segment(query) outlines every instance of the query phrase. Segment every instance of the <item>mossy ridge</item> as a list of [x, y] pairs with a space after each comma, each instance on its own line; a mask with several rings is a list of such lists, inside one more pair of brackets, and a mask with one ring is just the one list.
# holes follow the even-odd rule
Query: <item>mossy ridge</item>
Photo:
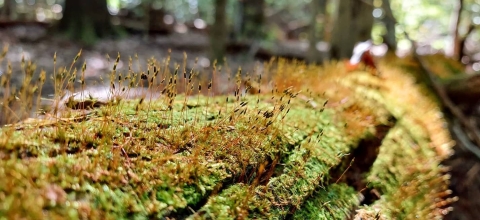
[[[302, 208], [302, 204], [311, 196], [315, 189], [327, 184], [330, 179], [329, 173], [332, 168], [339, 165], [344, 157], [354, 148], [357, 146], [360, 140], [375, 132], [373, 124], [360, 128], [355, 135], [349, 135], [345, 125], [356, 119], [350, 118], [345, 118], [343, 110], [335, 109], [328, 109], [331, 111], [324, 111], [330, 114], [331, 121], [326, 123], [321, 120], [308, 117], [305, 115], [313, 115], [313, 112], [304, 112], [303, 114], [295, 115], [296, 111], [289, 115], [290, 119], [296, 123], [301, 123], [308, 124], [316, 121], [318, 124], [309, 124], [313, 127], [307, 127], [293, 132], [294, 134], [312, 130], [310, 136], [307, 136], [297, 144], [299, 150], [295, 150], [286, 163], [284, 174], [271, 180], [266, 186], [259, 186], [256, 190], [258, 195], [266, 194], [266, 200], [272, 204], [272, 208], [271, 213], [280, 217], [280, 218]], [[285, 133], [288, 134], [292, 131], [286, 130]], [[313, 132], [316, 125], [317, 132]]]
[[434, 107], [431, 103], [418, 103], [414, 106], [410, 105], [403, 105], [400, 103], [410, 103], [412, 98], [417, 102], [419, 101], [419, 94], [412, 93], [407, 96], [409, 100], [402, 99], [400, 96], [408, 95], [406, 94], [400, 94], [394, 90], [400, 89], [404, 85], [405, 79], [400, 83], [401, 87], [390, 84], [388, 90], [385, 85], [383, 90], [379, 90], [371, 85], [379, 84], [379, 78], [373, 76], [365, 72], [354, 72], [344, 78], [340, 83], [356, 91], [357, 97], [361, 97], [365, 100], [369, 100], [374, 102], [376, 106], [389, 112], [397, 121], [397, 123], [407, 125], [411, 136], [415, 136], [417, 140], [423, 143], [427, 143], [430, 142], [430, 137], [427, 129], [422, 122], [424, 122], [423, 116], [413, 114], [416, 108], [420, 106], [426, 109], [430, 109]]
[[[441, 161], [450, 155], [453, 144], [448, 132], [445, 128], [446, 123], [440, 112], [437, 104], [426, 90], [414, 82], [413, 78], [400, 70], [382, 63], [381, 70], [382, 76], [385, 80], [387, 89], [380, 90], [381, 94], [373, 97], [387, 109], [397, 120], [395, 129], [390, 130], [381, 147], [381, 151], [370, 172], [368, 178], [372, 183], [373, 188], [378, 189], [382, 199], [364, 209], [359, 209], [358, 213], [366, 214], [368, 210], [375, 210], [385, 219], [396, 218], [404, 219], [419, 218], [437, 218], [449, 212], [448, 204], [455, 200], [455, 198], [447, 198], [450, 193], [447, 189], [448, 185], [448, 177], [443, 174], [447, 171], [441, 167]], [[361, 77], [357, 74], [345, 78], [340, 82], [353, 88], [357, 87], [357, 92], [367, 94], [373, 92], [378, 92], [378, 90], [369, 91], [368, 87], [360, 88], [356, 86], [353, 79]], [[376, 82], [377, 78], [363, 73], [366, 81]], [[423, 114], [418, 114], [418, 109], [424, 109]], [[399, 167], [395, 164], [404, 164]]]
[[[360, 109], [374, 109], [372, 112], [377, 115], [379, 120], [384, 121], [388, 116], [385, 112], [392, 112], [395, 117], [399, 119], [399, 124], [406, 125], [417, 129], [413, 131], [408, 135], [414, 135], [416, 139], [422, 143], [422, 150], [428, 153], [426, 157], [437, 156], [438, 161], [437, 166], [441, 159], [445, 157], [450, 147], [447, 141], [449, 141], [448, 132], [440, 130], [434, 138], [430, 138], [431, 132], [439, 128], [438, 126], [442, 124], [442, 119], [427, 113], [427, 117], [421, 118], [419, 114], [414, 113], [412, 105], [402, 109], [394, 106], [402, 106], [401, 102], [406, 103], [412, 102], [412, 97], [421, 106], [432, 111], [428, 113], [435, 113], [439, 111], [435, 109], [435, 104], [427, 98], [421, 98], [422, 91], [408, 90], [409, 91], [418, 91], [414, 94], [409, 96], [402, 94], [391, 93], [391, 91], [399, 90], [400, 92], [406, 88], [389, 88], [390, 84], [380, 86], [385, 83], [379, 78], [373, 76], [366, 72], [349, 73], [344, 76], [337, 76], [343, 79], [339, 80], [332, 77], [333, 81], [323, 80], [327, 83], [346, 86], [351, 91], [355, 91], [347, 95], [357, 97], [352, 100], [362, 100], [371, 104], [364, 105], [354, 102], [346, 103], [342, 106], [355, 105], [360, 105]], [[406, 83], [410, 87], [415, 87], [414, 83], [407, 77], [399, 78], [399, 84], [392, 83], [396, 87], [402, 87]], [[431, 143], [436, 152], [431, 150], [426, 143]], [[347, 116], [345, 109], [349, 108], [343, 108], [342, 115]], [[427, 119], [433, 122], [428, 127]], [[390, 75], [395, 76], [400, 73], [396, 72]], [[326, 94], [332, 97], [336, 94]], [[300, 80], [297, 84], [303, 84]], [[339, 97], [333, 97], [334, 100]], [[294, 73], [297, 71], [291, 71]]]
[[[0, 188], [4, 197], [17, 204], [22, 199], [34, 199], [26, 195], [21, 196], [12, 194], [9, 187], [22, 186], [21, 182], [27, 182], [29, 191], [35, 192], [41, 202], [33, 204], [27, 202], [29, 209], [22, 213], [36, 218], [46, 215], [62, 215], [64, 209], [55, 207], [81, 202], [83, 209], [76, 209], [76, 216], [98, 216], [108, 218], [162, 216], [175, 215], [178, 210], [195, 205], [223, 183], [233, 182], [248, 178], [247, 167], [251, 166], [255, 167], [278, 156], [283, 149], [277, 144], [275, 128], [265, 126], [270, 117], [278, 116], [282, 111], [270, 111], [276, 104], [268, 104], [271, 100], [269, 95], [268, 101], [258, 105], [256, 110], [235, 111], [239, 106], [243, 110], [250, 106], [237, 103], [225, 103], [225, 97], [212, 98], [200, 97], [196, 100], [210, 99], [210, 106], [202, 106], [202, 102], [196, 102], [196, 107], [184, 109], [183, 96], [175, 99], [172, 111], [164, 111], [168, 107], [160, 101], [138, 107], [138, 101], [127, 101], [117, 106], [105, 106], [90, 114], [89, 119], [81, 122], [68, 121], [54, 124], [55, 128], [48, 127], [40, 129], [36, 126], [24, 126], [18, 132], [3, 128], [2, 132], [14, 132], [7, 137], [19, 137], [15, 140], [2, 140], [3, 170], [1, 179], [8, 179], [23, 173], [22, 178], [17, 178], [15, 183]], [[65, 195], [67, 199], [45, 210], [45, 205], [49, 198], [42, 194], [47, 183], [55, 187], [59, 194]], [[2, 211], [5, 217], [18, 211], [17, 206], [9, 206]], [[55, 166], [63, 170], [61, 174], [43, 168]], [[31, 148], [35, 148], [37, 153], [19, 157], [19, 152], [32, 152]], [[258, 96], [250, 100], [242, 99], [244, 103], [268, 98]], [[72, 147], [78, 148], [72, 156], [64, 154]], [[267, 118], [257, 113], [263, 110], [270, 113]], [[226, 113], [220, 114], [218, 109], [225, 109]], [[23, 167], [28, 167], [29, 172], [22, 172]], [[19, 164], [8, 168], [7, 164]], [[90, 144], [84, 141], [92, 141], [92, 136], [94, 141]], [[91, 191], [99, 194], [90, 195]], [[75, 197], [79, 194], [88, 196]], [[251, 131], [256, 131], [253, 137]], [[116, 203], [121, 200], [122, 205]]]
[[[448, 183], [448, 176], [444, 175], [446, 169], [443, 167], [424, 150], [429, 148], [424, 144], [419, 144], [410, 135], [407, 128], [400, 124], [391, 129], [384, 141], [379, 156], [367, 178], [371, 183], [371, 187], [376, 189], [382, 195], [380, 199], [367, 207], [361, 208], [360, 214], [366, 210], [375, 210], [375, 212], [381, 214], [383, 219], [413, 219], [417, 218], [426, 219], [436, 219], [448, 212], [446, 206], [456, 199], [452, 198], [445, 198], [449, 196]], [[396, 164], [402, 164], [402, 166], [391, 166]]]
[[[410, 205], [400, 207], [399, 213], [407, 214], [411, 211], [427, 218], [432, 216], [437, 217], [449, 212], [448, 204], [455, 200], [455, 198], [449, 198], [448, 183], [445, 179], [449, 177], [444, 175], [445, 169], [440, 166], [442, 160], [451, 155], [453, 143], [445, 127], [446, 123], [436, 101], [429, 91], [422, 85], [417, 83], [409, 73], [383, 61], [380, 65], [380, 78], [366, 72], [346, 72], [341, 65], [334, 63], [328, 64], [323, 68], [327, 71], [321, 72], [321, 77], [314, 77], [319, 73], [306, 72], [305, 76], [294, 82], [299, 85], [327, 85], [334, 88], [332, 92], [326, 95], [342, 92], [346, 96], [353, 96], [368, 103], [374, 103], [369, 106], [375, 108], [374, 114], [386, 111], [397, 119], [398, 126], [402, 126], [409, 137], [413, 139], [417, 146], [419, 151], [417, 156], [422, 160], [419, 164], [426, 164], [426, 168], [419, 171], [415, 174], [424, 175], [424, 182], [416, 181], [418, 187], [422, 188], [429, 187], [432, 191], [428, 192], [422, 191], [418, 192], [413, 188], [409, 188], [411, 194], [415, 192], [419, 194], [410, 198], [404, 198], [405, 203]], [[396, 167], [395, 163], [379, 168], [375, 163], [373, 168], [383, 172], [389, 167]], [[429, 208], [423, 207], [417, 202], [422, 199], [425, 204], [436, 204]], [[422, 212], [414, 211], [411, 206], [419, 205]], [[410, 144], [405, 143], [399, 148], [410, 148]], [[380, 205], [370, 206], [377, 210], [382, 210]], [[417, 109], [423, 109], [425, 113], [419, 114]], [[409, 160], [405, 157], [405, 162], [400, 164], [408, 164]], [[342, 90], [341, 86], [347, 86], [347, 91]], [[389, 157], [392, 155], [379, 155], [379, 157]], [[331, 101], [339, 98], [335, 97], [330, 96]], [[388, 180], [381, 182], [388, 186]], [[322, 92], [322, 86], [316, 90]], [[416, 178], [413, 175], [407, 178]], [[400, 150], [396, 154], [401, 154]], [[407, 175], [398, 173], [398, 175]], [[312, 80], [302, 81], [306, 79]], [[389, 146], [381, 146], [385, 148]]]
[[[348, 133], [345, 125], [358, 119], [354, 117], [348, 117], [349, 113], [345, 109], [351, 107], [353, 103], [345, 103], [335, 108], [317, 109], [300, 99], [292, 99], [292, 106], [287, 116], [277, 125], [281, 126], [286, 142], [294, 146], [282, 168], [283, 173], [271, 179], [266, 185], [254, 186], [236, 185], [218, 195], [211, 197], [205, 206], [189, 219], [204, 218], [221, 218], [228, 212], [227, 216], [244, 216], [248, 214], [249, 218], [258, 218], [281, 219], [298, 209], [303, 209], [302, 204], [317, 190], [329, 180], [329, 173], [332, 167], [339, 165], [345, 155], [349, 153], [351, 149], [358, 145], [359, 141], [375, 132], [374, 126], [382, 123], [378, 120], [372, 119], [378, 124], [368, 123], [361, 124], [364, 127], [355, 127], [360, 130], [352, 134]], [[326, 99], [317, 97], [309, 99], [310, 102], [325, 103]], [[347, 209], [352, 209], [356, 204], [351, 204]], [[378, 118], [387, 118], [386, 115]], [[344, 210], [338, 210], [344, 214]]]
[[[355, 82], [361, 80], [368, 84], [378, 84], [379, 79], [366, 73], [353, 73], [343, 79], [340, 83], [351, 88], [364, 97], [374, 99], [377, 104], [382, 106], [396, 118], [400, 124], [402, 124], [409, 128], [408, 130], [410, 134], [415, 140], [424, 144], [428, 144], [435, 150], [431, 157], [438, 156], [439, 161], [444, 159], [452, 154], [451, 148], [453, 143], [448, 132], [445, 128], [446, 122], [437, 104], [429, 92], [414, 82], [413, 78], [396, 67], [384, 66], [380, 66], [384, 69], [389, 69], [382, 74], [384, 81], [383, 89], [379, 90], [374, 87], [361, 85]], [[418, 114], [418, 109], [425, 109], [425, 114]]]
[[[416, 82], [409, 72], [395, 66], [390, 66], [387, 64], [382, 64], [386, 70], [387, 67], [389, 71], [385, 71], [385, 77], [389, 83], [390, 89], [384, 93], [384, 103], [389, 110], [408, 130], [411, 136], [418, 142], [424, 143], [428, 149], [432, 149], [434, 153], [430, 156], [433, 157], [439, 162], [445, 159], [453, 153], [452, 148], [454, 144], [449, 133], [446, 120], [440, 109], [439, 104], [433, 95], [431, 91], [427, 90], [423, 85]], [[418, 113], [419, 109], [423, 110], [422, 114]]]

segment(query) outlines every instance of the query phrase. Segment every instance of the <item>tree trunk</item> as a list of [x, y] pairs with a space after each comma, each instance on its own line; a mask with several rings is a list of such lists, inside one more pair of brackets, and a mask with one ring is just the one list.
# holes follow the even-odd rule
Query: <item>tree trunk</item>
[[459, 28], [461, 20], [461, 15], [463, 8], [464, 3], [463, 0], [459, 0], [455, 1], [454, 9], [452, 15], [450, 27], [450, 34], [452, 38], [452, 42], [451, 49], [449, 52], [449, 55], [458, 60], [462, 57], [459, 57], [461, 48], [460, 49], [461, 43], [461, 38], [459, 34]]
[[352, 12], [352, 21], [354, 25], [356, 33], [356, 42], [354, 43], [361, 41], [365, 41], [371, 38], [371, 34], [374, 21], [372, 13], [374, 8], [373, 5], [373, 0], [358, 0], [353, 2], [353, 7], [351, 8]]
[[371, 38], [371, 32], [374, 20], [372, 15], [373, 7], [373, 0], [340, 0], [338, 8], [337, 17], [334, 27], [330, 45], [330, 57], [334, 59], [342, 59], [350, 57], [352, 54], [352, 50], [357, 42], [367, 40]]
[[458, 57], [457, 61], [461, 61], [462, 57], [463, 57], [466, 55], [467, 49], [466, 47], [467, 39], [470, 35], [471, 34], [476, 30], [476, 25], [472, 24], [470, 24], [468, 28], [467, 33], [460, 39], [458, 49]]
[[349, 0], [340, 0], [339, 3], [333, 29], [330, 44], [330, 58], [336, 59], [345, 58], [351, 56], [352, 50], [354, 46], [354, 41], [353, 37], [354, 33], [351, 29], [351, 13], [350, 13], [352, 6], [353, 2]]
[[65, 34], [70, 39], [79, 41], [87, 45], [91, 45], [96, 42], [99, 38], [108, 37], [113, 37], [119, 35], [118, 29], [114, 27], [110, 20], [111, 17], [107, 8], [107, 0], [84, 0], [80, 1], [74, 0], [66, 0], [64, 14], [58, 26], [58, 31]]
[[171, 28], [166, 24], [164, 23], [163, 19], [166, 14], [164, 8], [159, 9], [155, 9], [151, 7], [149, 7], [148, 16], [148, 28], [150, 33], [167, 34], [171, 32]]
[[[323, 36], [319, 36], [323, 31], [324, 30], [319, 30], [317, 23], [317, 19], [320, 13], [321, 14], [325, 15], [325, 13], [327, 0], [312, 0], [311, 5], [311, 16], [309, 32], [308, 39], [310, 44], [309, 47], [307, 54], [307, 61], [311, 63], [317, 63], [322, 61], [322, 58], [318, 52], [317, 47], [316, 49], [316, 44], [318, 40], [323, 38]], [[325, 26], [325, 22], [323, 22], [322, 26]]]
[[215, 21], [211, 29], [210, 34], [210, 38], [211, 56], [212, 60], [217, 60], [218, 63], [222, 63], [225, 55], [227, 39], [228, 34], [227, 27], [227, 17], [226, 10], [227, 0], [215, 0]]
[[240, 28], [240, 33], [242, 38], [253, 39], [260, 39], [266, 36], [264, 27], [265, 19], [264, 15], [265, 1], [263, 0], [241, 0], [239, 6], [242, 16], [240, 20], [241, 21]]
[[144, 21], [145, 24], [143, 32], [143, 40], [146, 41], [149, 39], [149, 33], [152, 27], [152, 25], [154, 25], [157, 23], [154, 21], [152, 21], [152, 15], [156, 14], [155, 13], [155, 12], [152, 13], [153, 10], [152, 5], [152, 1], [147, 0], [143, 0], [141, 4], [143, 4], [143, 9], [145, 14]]
[[3, 4], [3, 5], [0, 16], [0, 20], [2, 20], [9, 21], [14, 13], [15, 0], [5, 0]]
[[382, 0], [382, 7], [386, 16], [383, 19], [383, 21], [387, 31], [386, 35], [384, 37], [384, 43], [388, 46], [389, 50], [393, 51], [394, 52], [396, 50], [397, 46], [396, 37], [396, 33], [395, 29], [396, 21], [393, 15], [391, 7], [390, 2], [389, 0]]
[[450, 32], [452, 39], [452, 45], [450, 53], [450, 56], [458, 60], [462, 57], [459, 57], [460, 54], [461, 38], [459, 34], [459, 28], [461, 19], [461, 15], [463, 8], [464, 3], [463, 0], [456, 0], [452, 16], [450, 28]]

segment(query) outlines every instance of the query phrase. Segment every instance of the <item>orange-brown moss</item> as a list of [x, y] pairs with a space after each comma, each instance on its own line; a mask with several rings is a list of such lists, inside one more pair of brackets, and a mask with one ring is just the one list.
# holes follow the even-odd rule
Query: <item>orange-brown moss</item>
[[[371, 205], [359, 208], [359, 214], [379, 209], [386, 217], [403, 216], [437, 217], [449, 211], [444, 170], [439, 166], [440, 162], [451, 154], [451, 141], [438, 108], [426, 90], [417, 85], [405, 69], [396, 69], [392, 64], [380, 64], [380, 77], [365, 71], [347, 71], [342, 63], [332, 62], [320, 67], [280, 59], [264, 65], [263, 80], [257, 75], [249, 75], [243, 81], [239, 71], [235, 78], [234, 94], [212, 97], [215, 84], [194, 82], [197, 73], [177, 66], [170, 72], [168, 60], [161, 62], [151, 59], [145, 71], [117, 73], [115, 69], [118, 57], [110, 76], [111, 99], [101, 101], [89, 96], [80, 101], [68, 95], [41, 118], [29, 120], [2, 128], [0, 138], [0, 208], [0, 215], [9, 218], [19, 217], [33, 219], [43, 218], [102, 219], [137, 218], [278, 218], [293, 217], [298, 219], [347, 217], [361, 204], [359, 193], [342, 178], [353, 162], [347, 161], [362, 141], [378, 134], [378, 126], [384, 125], [393, 126], [381, 144], [378, 156], [366, 173], [359, 173], [361, 181], [372, 182], [365, 190], [377, 191], [379, 197]], [[82, 85], [85, 80], [82, 75], [68, 71], [57, 74], [58, 92], [72, 88], [72, 82], [78, 78]], [[35, 92], [11, 100], [13, 93], [5, 93], [3, 111], [18, 104], [25, 108], [35, 99]], [[151, 92], [159, 92], [162, 96], [152, 97], [142, 94], [132, 100], [117, 99], [142, 83]], [[273, 78], [271, 84], [253, 95], [248, 95], [249, 80], [266, 84], [267, 78]], [[333, 180], [332, 170], [340, 171]], [[180, 87], [187, 95], [176, 93]], [[391, 125], [391, 117], [396, 119], [395, 125]], [[367, 151], [376, 146], [364, 146]], [[219, 69], [216, 74], [226, 74]], [[68, 107], [76, 106], [76, 111]]]

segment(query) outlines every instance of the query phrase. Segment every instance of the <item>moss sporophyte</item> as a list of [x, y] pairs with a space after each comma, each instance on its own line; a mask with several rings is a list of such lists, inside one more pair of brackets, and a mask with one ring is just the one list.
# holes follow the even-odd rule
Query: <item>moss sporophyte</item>
[[[451, 154], [452, 142], [436, 103], [422, 86], [417, 85], [407, 69], [408, 60], [400, 60], [394, 65], [380, 61], [377, 67], [382, 73], [381, 78], [364, 71], [347, 71], [343, 63], [331, 62], [321, 66], [307, 65], [302, 62], [277, 59], [263, 64], [262, 70], [249, 73], [239, 70], [232, 76], [221, 76], [231, 72], [227, 67], [214, 66], [209, 78], [205, 79], [198, 70], [171, 63], [169, 56], [163, 60], [149, 59], [145, 67], [133, 68], [133, 58], [128, 59], [128, 70], [117, 69], [120, 55], [113, 61], [111, 73], [96, 87], [87, 84], [85, 74], [89, 63], [81, 64], [78, 72], [75, 68], [81, 57], [80, 52], [69, 67], [56, 67], [54, 73], [36, 72], [33, 60], [21, 62], [26, 76], [20, 86], [10, 85], [12, 67], [1, 58], [7, 70], [1, 77], [1, 121], [5, 124], [0, 131], [0, 218], [51, 219], [336, 219], [349, 218], [376, 219], [436, 219], [450, 211], [449, 204], [456, 199], [449, 196], [448, 177], [440, 162]], [[41, 95], [42, 87], [49, 79], [56, 89], [51, 101]], [[225, 90], [226, 83], [219, 80], [235, 79]]]

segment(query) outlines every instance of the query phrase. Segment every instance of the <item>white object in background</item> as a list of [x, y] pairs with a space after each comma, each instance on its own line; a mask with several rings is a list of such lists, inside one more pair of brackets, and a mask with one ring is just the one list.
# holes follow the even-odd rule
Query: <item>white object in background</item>
[[366, 40], [368, 41], [361, 42], [357, 44], [354, 48], [352, 57], [350, 59], [350, 64], [354, 65], [360, 63], [363, 54], [368, 51], [372, 48], [373, 44], [371, 40]]

